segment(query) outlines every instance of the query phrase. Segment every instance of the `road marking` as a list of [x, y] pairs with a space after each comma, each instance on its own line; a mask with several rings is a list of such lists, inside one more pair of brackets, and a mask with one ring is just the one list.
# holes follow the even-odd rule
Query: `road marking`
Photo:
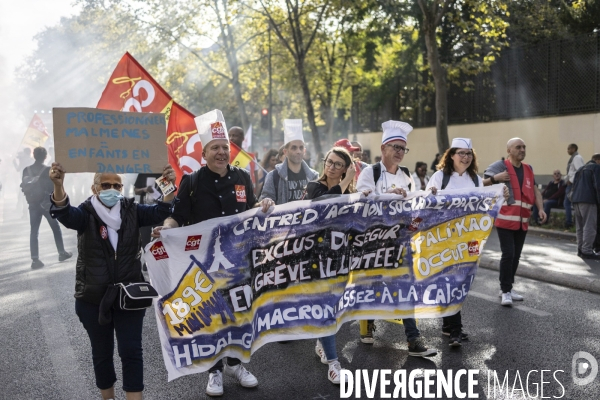
[[[528, 307], [524, 305], [516, 304], [516, 302], [513, 302], [513, 308], [533, 314], [541, 317], [545, 317], [552, 316], [552, 314], [548, 312]], [[469, 295], [489, 301], [493, 303], [499, 304], [499, 297], [497, 297], [481, 293], [472, 290], [469, 291]]]
[[80, 398], [90, 391], [82, 383], [86, 381], [79, 370], [79, 365], [69, 339], [70, 335], [62, 321], [54, 315], [53, 311], [59, 309], [50, 286], [42, 282], [49, 279], [50, 270], [47, 268], [28, 272], [28, 277], [30, 292], [33, 296], [35, 305], [40, 316], [40, 323], [48, 350], [48, 356], [51, 360], [56, 381], [56, 386], [60, 391], [62, 398], [75, 399]]
[[317, 397], [313, 397], [313, 400], [322, 400], [326, 399], [331, 395], [326, 395], [324, 396], [319, 393], [318, 392]]

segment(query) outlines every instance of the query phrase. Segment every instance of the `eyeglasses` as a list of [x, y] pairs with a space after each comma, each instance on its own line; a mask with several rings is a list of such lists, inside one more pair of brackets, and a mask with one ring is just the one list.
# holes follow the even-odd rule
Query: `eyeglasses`
[[116, 190], [120, 191], [122, 189], [123, 185], [119, 183], [113, 183], [113, 184], [106, 182], [104, 182], [100, 184], [100, 186], [102, 189], [103, 190], [107, 190], [113, 188]]
[[462, 152], [456, 152], [457, 155], [462, 158], [469, 157], [473, 157], [473, 152], [464, 152], [460, 151]]
[[409, 149], [405, 147], [398, 145], [394, 145], [388, 144], [387, 146], [391, 147], [396, 152], [401, 152], [405, 153], [405, 154], [409, 152]]
[[334, 162], [330, 159], [324, 160], [325, 167], [331, 168], [332, 167], [337, 170], [341, 169], [345, 167], [345, 164], [340, 162]]

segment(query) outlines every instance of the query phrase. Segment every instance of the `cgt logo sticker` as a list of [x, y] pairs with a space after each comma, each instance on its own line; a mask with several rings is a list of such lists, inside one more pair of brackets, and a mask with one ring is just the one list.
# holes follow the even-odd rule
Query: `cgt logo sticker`
[[150, 251], [156, 260], [159, 260], [168, 258], [168, 255], [161, 241], [157, 241], [151, 246]]
[[245, 186], [243, 185], [235, 185], [235, 190], [236, 198], [237, 202], [246, 202], [246, 197]]
[[217, 121], [218, 122], [213, 123], [210, 125], [211, 129], [211, 134], [213, 139], [226, 139], [225, 132], [225, 130], [221, 122]]
[[477, 241], [469, 241], [468, 244], [468, 248], [469, 256], [479, 255], [480, 254], [479, 247], [479, 242]]
[[420, 223], [424, 220], [423, 219], [419, 217], [413, 219], [409, 227], [408, 226], [408, 230], [412, 232], [416, 232], [419, 228]]
[[195, 235], [191, 236], [188, 236], [186, 243], [185, 250], [186, 251], [198, 250], [200, 246], [202, 235]]

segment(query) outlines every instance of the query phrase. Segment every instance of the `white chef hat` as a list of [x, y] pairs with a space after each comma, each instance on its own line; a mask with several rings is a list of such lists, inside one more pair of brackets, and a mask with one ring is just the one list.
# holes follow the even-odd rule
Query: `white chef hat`
[[207, 146], [210, 141], [217, 139], [224, 139], [229, 141], [228, 132], [222, 112], [216, 109], [194, 118], [203, 148]]
[[284, 145], [292, 141], [297, 140], [304, 142], [303, 134], [302, 129], [302, 119], [284, 119]]
[[395, 140], [402, 140], [407, 142], [407, 138], [409, 134], [414, 128], [409, 124], [401, 121], [390, 120], [383, 123], [382, 128], [383, 132], [382, 145]]
[[461, 148], [472, 149], [472, 142], [470, 138], [454, 138], [452, 141], [451, 148]]

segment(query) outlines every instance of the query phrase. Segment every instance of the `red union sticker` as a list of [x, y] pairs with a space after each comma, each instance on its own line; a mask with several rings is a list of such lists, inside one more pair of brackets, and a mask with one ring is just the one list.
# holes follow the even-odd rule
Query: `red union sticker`
[[160, 260], [163, 259], [168, 258], [168, 255], [161, 241], [157, 241], [151, 246], [150, 251], [156, 260]]
[[105, 226], [101, 226], [100, 229], [100, 234], [102, 238], [102, 239], [106, 240], [108, 237], [108, 232], [106, 227]]
[[477, 241], [469, 241], [468, 244], [468, 251], [470, 256], [478, 255], [480, 254], [479, 249], [479, 242]]
[[185, 251], [198, 250], [200, 246], [202, 235], [195, 235], [191, 236], [188, 236], [186, 243], [185, 250]]
[[421, 222], [423, 221], [422, 218], [418, 217], [413, 219], [409, 227], [408, 228], [409, 231], [413, 232], [417, 231]]
[[236, 197], [237, 202], [246, 202], [246, 198], [245, 185], [235, 185], [235, 189]]
[[225, 132], [225, 130], [221, 122], [217, 121], [218, 122], [213, 123], [210, 125], [211, 129], [211, 134], [213, 139], [226, 139]]

